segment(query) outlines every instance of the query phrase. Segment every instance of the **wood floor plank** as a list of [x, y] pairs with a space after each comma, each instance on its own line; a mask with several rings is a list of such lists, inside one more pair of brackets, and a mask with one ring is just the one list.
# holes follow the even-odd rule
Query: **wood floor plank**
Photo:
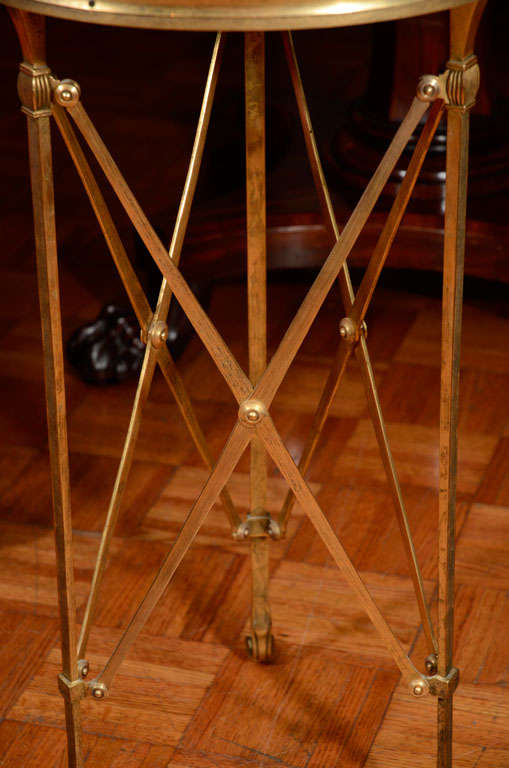
[[[0, 664], [2, 671], [2, 684], [0, 688], [0, 717], [3, 717], [10, 708], [56, 641], [58, 634], [58, 625], [56, 620], [40, 616], [23, 613], [1, 610], [0, 615]], [[20, 658], [20, 648], [23, 648], [23, 657]]]
[[[507, 356], [506, 342], [509, 323], [508, 318], [503, 316], [497, 305], [490, 306], [488, 301], [477, 304], [465, 303], [463, 314], [462, 349], [462, 366], [463, 370], [472, 369], [505, 375], [509, 374], [509, 362]], [[405, 337], [395, 356], [396, 360], [421, 365], [440, 366], [440, 301], [430, 299], [426, 307], [420, 310], [414, 324]]]
[[495, 451], [483, 477], [481, 485], [476, 496], [476, 501], [483, 504], [499, 505], [509, 507], [509, 437], [505, 437], [499, 440]]
[[[134, 728], [137, 741], [155, 745], [172, 747], [176, 745], [229, 652], [220, 646], [160, 638], [156, 645], [151, 636], [141, 636], [124, 663], [108, 698], [100, 702], [87, 698], [82, 703], [84, 730], [92, 734], [132, 740]], [[60, 728], [64, 725], [62, 702], [56, 681], [60, 666], [60, 653], [56, 645], [35, 672], [32, 678], [7, 714], [9, 719]], [[118, 631], [95, 628], [91, 636], [88, 652], [92, 675], [97, 674], [112, 652], [119, 635]]]
[[477, 583], [496, 589], [504, 590], [509, 588], [509, 507], [475, 504], [471, 508], [462, 531], [458, 547], [457, 570], [457, 582], [462, 583]]
[[[434, 743], [436, 724], [436, 702], [431, 696], [424, 700], [412, 700], [405, 686], [400, 684], [395, 692], [366, 764], [367, 768], [377, 768], [391, 765], [400, 766], [416, 765], [420, 768], [434, 768], [434, 756], [431, 747]], [[505, 751], [509, 748], [509, 704], [504, 688], [497, 686], [465, 683], [460, 685], [455, 696], [455, 732], [454, 741], [459, 765], [466, 768], [473, 768], [479, 764], [483, 751], [492, 748]], [[391, 757], [395, 762], [389, 763]]]
[[[399, 478], [402, 483], [426, 487], [436, 488], [438, 481], [438, 428], [402, 423], [387, 423], [387, 429]], [[371, 423], [367, 420], [359, 420], [353, 433], [342, 453], [330, 468], [330, 476], [353, 484], [354, 481], [384, 483], [385, 475]], [[477, 489], [488, 466], [496, 447], [497, 440], [494, 436], [477, 433], [459, 433], [459, 444], [458, 493], [463, 494], [474, 494]]]
[[43, 766], [47, 768], [65, 768], [66, 752], [66, 736], [63, 728], [51, 728], [45, 727], [40, 723], [13, 723], [7, 720], [0, 723], [0, 757], [2, 768], [39, 768]]
[[[390, 669], [394, 669], [394, 663], [371, 623], [337, 568], [323, 568], [287, 561], [283, 561], [278, 567], [271, 581], [271, 597], [274, 621], [279, 636], [286, 642], [303, 646], [316, 646], [338, 651], [344, 660], [350, 663], [377, 665]], [[362, 578], [403, 646], [409, 648], [420, 624], [410, 579], [374, 573], [361, 573]], [[430, 597], [434, 584], [427, 581], [425, 591]]]
[[[378, 672], [372, 668], [355, 667], [342, 663], [340, 655], [325, 649], [284, 645], [279, 648], [276, 664], [266, 667], [259, 667], [247, 660], [231, 659], [217, 679], [203, 707], [188, 729], [180, 746], [185, 752], [215, 756], [216, 764], [227, 765], [229, 760], [244, 760], [247, 766], [253, 761], [264, 767], [276, 764], [298, 768], [309, 766], [315, 768], [342, 763], [344, 754], [367, 752], [398, 676], [395, 672]], [[369, 706], [369, 691], [373, 691], [380, 707], [378, 711]]]

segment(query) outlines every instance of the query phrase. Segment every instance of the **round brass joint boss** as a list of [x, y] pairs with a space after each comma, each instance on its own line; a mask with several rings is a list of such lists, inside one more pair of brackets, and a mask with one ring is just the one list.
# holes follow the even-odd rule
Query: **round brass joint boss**
[[82, 679], [87, 677], [89, 673], [89, 663], [88, 661], [84, 659], [80, 659], [78, 662], [78, 673], [79, 675]]
[[410, 684], [410, 690], [413, 695], [417, 697], [423, 696], [429, 693], [429, 686], [427, 682], [424, 678], [420, 678], [413, 680]]
[[437, 657], [434, 653], [427, 656], [425, 660], [425, 666], [427, 676], [434, 676], [437, 672]]
[[74, 81], [70, 79], [63, 79], [56, 87], [54, 93], [55, 100], [60, 106], [67, 107], [73, 106], [79, 102], [81, 94], [80, 86]]
[[440, 80], [434, 75], [425, 75], [420, 78], [417, 90], [417, 98], [424, 102], [432, 102], [438, 98], [440, 94]]
[[157, 321], [150, 327], [148, 335], [153, 347], [157, 349], [161, 347], [168, 339], [168, 327], [166, 323], [162, 321]]
[[346, 340], [347, 342], [351, 343], [355, 342], [357, 329], [355, 322], [349, 317], [345, 317], [340, 321], [339, 326], [339, 333], [342, 339]]
[[106, 697], [108, 692], [107, 686], [103, 683], [94, 683], [91, 687], [92, 691], [92, 695], [95, 699], [100, 700]]
[[246, 400], [240, 405], [238, 413], [239, 420], [245, 424], [254, 427], [268, 414], [264, 404], [260, 401], [256, 400]]

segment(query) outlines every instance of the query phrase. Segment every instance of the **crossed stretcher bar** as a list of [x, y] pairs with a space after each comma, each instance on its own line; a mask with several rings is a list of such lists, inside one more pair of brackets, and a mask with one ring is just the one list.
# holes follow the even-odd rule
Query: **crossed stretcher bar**
[[[299, 502], [378, 631], [407, 682], [419, 681], [427, 691], [427, 679], [418, 672], [371, 596], [306, 483], [304, 477], [350, 355], [354, 352], [363, 374], [369, 408], [394, 501], [429, 651], [436, 654], [437, 646], [419, 568], [386, 433], [363, 328], [363, 319], [442, 114], [444, 103], [439, 99], [431, 105], [415, 97], [407, 114], [344, 229], [339, 232], [317, 150], [291, 34], [283, 33], [284, 45], [314, 179], [327, 226], [335, 243], [259, 382], [254, 387], [187, 284], [178, 267], [204, 147], [224, 45], [224, 33], [216, 37], [191, 158], [169, 254], [154, 231], [80, 102], [65, 107], [54, 102], [53, 114], [94, 209], [118, 271], [148, 342], [126, 439], [108, 511], [78, 645], [78, 658], [83, 658], [91, 628], [109, 548], [132, 461], [142, 413], [157, 363], [161, 368], [197, 448], [211, 472], [162, 565], [101, 674], [89, 684], [92, 690], [108, 690], [119, 666], [168, 585], [219, 495], [234, 533], [242, 523], [225, 486], [247, 446], [255, 437], [260, 440], [291, 488], [277, 520], [283, 531], [295, 499]], [[340, 341], [299, 466], [295, 464], [273, 423], [268, 409], [318, 312], [337, 278], [351, 332]], [[225, 379], [239, 405], [239, 417], [215, 466], [180, 375], [165, 344], [157, 336], [167, 317], [172, 295], [176, 298]], [[128, 258], [98, 186], [66, 113], [70, 115], [85, 139], [137, 231], [164, 277], [156, 308], [153, 313]], [[404, 148], [428, 109], [429, 113], [405, 175], [356, 295], [353, 291], [346, 261]]]

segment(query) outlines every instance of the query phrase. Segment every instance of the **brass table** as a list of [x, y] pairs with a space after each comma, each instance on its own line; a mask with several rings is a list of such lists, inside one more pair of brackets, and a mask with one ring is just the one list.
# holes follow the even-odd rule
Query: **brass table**
[[[18, 83], [22, 109], [27, 116], [39, 291], [43, 337], [63, 659], [59, 685], [65, 702], [69, 767], [83, 767], [80, 724], [80, 701], [86, 694], [100, 700], [109, 694], [114, 676], [185, 555], [215, 500], [220, 496], [235, 538], [250, 540], [253, 578], [252, 629], [247, 648], [257, 661], [270, 661], [273, 643], [268, 595], [268, 556], [271, 539], [282, 537], [294, 502], [298, 500], [393, 657], [409, 687], [409, 696], [438, 698], [438, 767], [452, 767], [452, 712], [459, 671], [452, 664], [458, 383], [468, 156], [469, 114], [479, 87], [479, 68], [472, 46], [486, 0], [245, 0], [3, 0], [17, 29], [23, 56]], [[102, 537], [80, 636], [76, 629], [66, 415], [50, 134], [52, 116], [76, 166], [142, 330], [146, 351], [130, 422]], [[365, 314], [443, 111], [447, 114], [447, 179], [444, 248], [440, 418], [440, 466], [438, 540], [438, 621], [435, 634], [379, 403], [366, 340]], [[169, 252], [161, 243], [84, 108], [77, 82], [57, 79], [45, 62], [45, 16], [132, 27], [217, 31], [189, 168]], [[404, 120], [344, 229], [338, 228], [318, 154], [290, 30], [353, 25], [412, 16], [446, 9], [450, 11], [451, 37], [450, 59], [443, 73], [423, 76]], [[404, 543], [429, 653], [420, 672], [413, 664], [368, 591], [304, 479], [347, 362], [353, 353], [362, 371], [368, 403]], [[156, 366], [160, 367], [210, 475], [152, 583], [103, 670], [90, 681], [86, 649], [112, 537], [133, 456], [142, 414]], [[229, 30], [245, 33], [245, 71], [249, 372], [244, 372], [186, 283], [178, 266], [204, 147], [225, 39]], [[265, 62], [264, 31], [281, 31], [314, 181], [331, 241], [331, 251], [268, 365], [266, 351]], [[345, 314], [338, 327], [338, 347], [299, 466], [294, 463], [268, 412], [275, 394], [332, 285], [338, 280]], [[174, 294], [239, 403], [237, 418], [218, 461], [213, 460], [180, 376], [166, 346], [168, 309]], [[76, 132], [77, 127], [163, 275], [156, 310], [151, 308], [128, 258]], [[347, 265], [348, 256], [409, 139], [423, 119], [424, 123], [410, 163], [356, 295], [353, 291]], [[251, 446], [250, 514], [241, 520], [225, 485], [246, 447]], [[265, 509], [268, 453], [291, 488], [279, 515], [271, 516]]]

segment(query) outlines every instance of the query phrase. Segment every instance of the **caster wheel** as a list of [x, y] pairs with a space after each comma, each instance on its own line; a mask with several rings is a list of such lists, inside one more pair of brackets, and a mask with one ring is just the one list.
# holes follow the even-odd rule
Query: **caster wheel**
[[252, 659], [261, 663], [267, 663], [271, 661], [273, 656], [274, 640], [272, 633], [259, 638], [254, 632], [253, 635], [246, 636], [246, 646], [248, 654]]

